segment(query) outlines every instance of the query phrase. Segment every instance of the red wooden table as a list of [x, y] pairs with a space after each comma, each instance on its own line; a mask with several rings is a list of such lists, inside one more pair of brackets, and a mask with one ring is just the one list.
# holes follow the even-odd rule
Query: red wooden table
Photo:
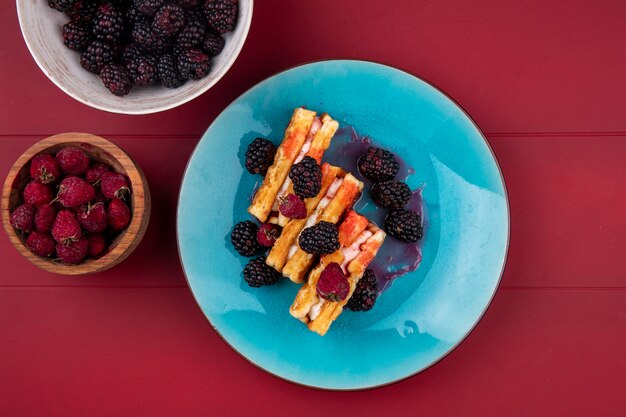
[[[86, 107], [62, 93], [40, 71], [24, 46], [11, 2], [0, 16], [0, 173], [4, 176], [17, 157], [30, 145], [48, 135], [66, 131], [83, 131], [108, 137], [130, 152], [146, 173], [153, 193], [153, 218], [143, 243], [123, 264], [106, 272], [83, 278], [55, 276], [35, 268], [20, 256], [3, 233], [0, 241], [0, 416], [164, 416], [331, 415], [626, 416], [626, 24], [626, 4], [623, 0], [605, 1], [477, 0], [452, 2], [343, 0], [296, 1], [258, 0], [248, 41], [231, 71], [208, 93], [181, 108], [150, 116], [114, 115]], [[485, 132], [498, 157], [508, 187], [511, 209], [511, 241], [507, 268], [492, 305], [471, 335], [447, 358], [421, 374], [400, 383], [372, 391], [344, 393], [316, 391], [284, 382], [253, 367], [225, 345], [208, 325], [185, 284], [176, 249], [175, 216], [178, 189], [186, 161], [201, 134], [224, 107], [253, 84], [286, 67], [325, 58], [360, 58], [396, 66], [432, 81], [463, 105]]]

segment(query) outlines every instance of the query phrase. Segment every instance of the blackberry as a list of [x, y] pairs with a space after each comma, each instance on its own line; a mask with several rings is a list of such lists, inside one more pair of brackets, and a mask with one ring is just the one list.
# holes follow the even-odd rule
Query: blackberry
[[142, 21], [135, 24], [131, 33], [131, 37], [133, 42], [146, 53], [159, 55], [168, 51], [171, 47], [171, 42], [167, 39], [160, 36], [153, 30], [149, 23]]
[[371, 190], [372, 196], [377, 205], [384, 208], [403, 208], [409, 201], [411, 197], [411, 191], [408, 185], [405, 183], [394, 179], [374, 184]]
[[258, 226], [250, 220], [243, 221], [236, 224], [231, 232], [230, 239], [234, 247], [240, 255], [249, 257], [254, 255], [259, 251], [260, 247], [257, 241]]
[[267, 172], [268, 168], [272, 165], [277, 148], [273, 143], [266, 139], [260, 138], [256, 138], [251, 142], [246, 151], [245, 156], [245, 168], [252, 174], [260, 174], [264, 176]]
[[124, 63], [126, 63], [131, 60], [143, 54], [143, 52], [139, 47], [138, 45], [133, 43], [128, 43], [123, 49], [121, 53], [121, 56]]
[[92, 20], [96, 13], [98, 7], [98, 3], [94, 0], [79, 0], [74, 3], [72, 7], [65, 12], [68, 17], [72, 20], [90, 24]]
[[158, 83], [157, 66], [156, 57], [145, 55], [137, 55], [124, 62], [132, 82], [138, 85], [153, 85]]
[[358, 159], [358, 168], [361, 174], [373, 181], [383, 181], [391, 179], [399, 172], [399, 165], [392, 154], [388, 151], [379, 148], [371, 147]]
[[266, 257], [261, 257], [250, 260], [246, 266], [244, 267], [243, 274], [244, 279], [250, 287], [258, 287], [275, 284], [279, 280], [281, 275], [271, 267], [266, 264]]
[[70, 9], [73, 5], [75, 1], [76, 0], [48, 0], [48, 3], [49, 7], [53, 8], [61, 12], [65, 12]]
[[423, 229], [421, 225], [421, 217], [416, 212], [404, 209], [392, 209], [387, 215], [384, 221], [384, 230], [390, 235], [404, 242], [415, 242], [421, 238], [423, 234]]
[[221, 34], [234, 30], [237, 21], [238, 9], [238, 0], [205, 0], [203, 7], [203, 10], [207, 19], [208, 26], [212, 29]]
[[103, 65], [113, 61], [115, 54], [114, 49], [108, 44], [99, 40], [93, 40], [81, 54], [80, 61], [81, 66], [88, 71], [97, 74]]
[[153, 30], [158, 34], [164, 37], [171, 37], [178, 33], [185, 25], [185, 18], [186, 18], [184, 10], [178, 5], [169, 3], [163, 6], [156, 14], [152, 23]]
[[201, 79], [209, 73], [211, 64], [209, 56], [199, 49], [189, 49], [181, 52], [178, 56], [177, 63], [177, 67], [180, 74], [184, 79], [195, 79], [193, 80]]
[[133, 24], [138, 23], [147, 19], [144, 15], [141, 14], [136, 6], [132, 5], [127, 9], [126, 14], [126, 19], [129, 23]]
[[117, 7], [110, 3], [102, 3], [99, 7], [92, 23], [92, 31], [95, 38], [110, 43], [116, 43], [121, 39], [124, 29], [124, 22], [123, 15]]
[[204, 23], [194, 18], [190, 14], [187, 18], [187, 23], [177, 36], [176, 45], [183, 49], [189, 49], [197, 47], [202, 47], [206, 29]]
[[139, 13], [146, 17], [154, 17], [159, 10], [164, 4], [164, 0], [135, 0], [133, 6], [136, 7]]
[[373, 271], [369, 269], [366, 269], [364, 274], [358, 282], [353, 293], [346, 306], [349, 310], [356, 311], [369, 311], [374, 305], [378, 296], [377, 288], [378, 286], [376, 277]]
[[157, 67], [157, 72], [158, 76], [162, 83], [166, 88], [176, 88], [184, 84], [186, 80], [181, 77], [176, 67], [176, 60], [172, 54], [166, 54], [161, 56], [158, 60]]
[[223, 49], [225, 44], [225, 40], [221, 36], [221, 35], [211, 30], [206, 30], [206, 32], [202, 44], [202, 46], [205, 52], [210, 55], [213, 56], [220, 54]]
[[63, 25], [62, 32], [65, 46], [71, 49], [80, 51], [85, 49], [91, 41], [91, 33], [88, 26], [84, 23], [76, 21], [71, 21]]
[[340, 247], [338, 236], [338, 231], [336, 225], [332, 223], [324, 221], [321, 221], [316, 224], [303, 230], [300, 235], [299, 240], [299, 245], [301, 249], [310, 254], [327, 254], [332, 253], [339, 249]]
[[315, 197], [320, 191], [322, 183], [322, 174], [320, 166], [317, 163], [315, 159], [309, 156], [305, 156], [299, 163], [293, 165], [289, 173], [289, 177], [293, 184], [295, 194], [302, 199], [306, 198]]
[[128, 94], [133, 86], [129, 75], [125, 68], [120, 64], [114, 63], [110, 63], [104, 65], [101, 69], [99, 74], [102, 81], [105, 86], [112, 93], [117, 96], [123, 96]]

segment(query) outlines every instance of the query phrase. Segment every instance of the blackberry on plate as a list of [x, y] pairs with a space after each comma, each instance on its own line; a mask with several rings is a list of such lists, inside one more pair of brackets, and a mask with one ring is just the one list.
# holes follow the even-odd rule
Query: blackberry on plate
[[413, 211], [404, 209], [392, 209], [387, 215], [384, 221], [384, 230], [390, 235], [404, 242], [415, 242], [421, 238], [423, 234], [423, 229], [421, 225], [421, 219], [420, 215]]
[[154, 17], [161, 7], [164, 5], [165, 1], [163, 0], [134, 0], [133, 6], [137, 7], [138, 12], [147, 17]]
[[100, 71], [100, 77], [105, 87], [111, 91], [114, 95], [121, 96], [127, 95], [130, 91], [132, 87], [131, 79], [127, 71], [122, 64], [110, 63], [103, 66]]
[[83, 68], [90, 72], [98, 74], [103, 65], [113, 61], [115, 54], [114, 49], [108, 44], [99, 40], [93, 40], [82, 53], [80, 59], [80, 63]]
[[98, 6], [98, 2], [95, 0], [77, 0], [65, 13], [71, 20], [91, 24], [91, 22], [96, 13]]
[[212, 29], [221, 34], [234, 30], [237, 21], [238, 9], [238, 0], [205, 0], [203, 7], [203, 10], [207, 19], [208, 26]]
[[360, 173], [369, 179], [377, 182], [392, 179], [399, 171], [399, 164], [395, 159], [393, 154], [386, 150], [374, 147], [370, 147], [359, 159], [357, 163]]
[[159, 35], [166, 37], [171, 37], [178, 33], [185, 25], [185, 11], [180, 6], [170, 3], [163, 6], [156, 14], [152, 23], [153, 30]]
[[80, 51], [86, 48], [91, 41], [91, 32], [89, 27], [87, 24], [77, 21], [71, 21], [63, 25], [62, 32], [65, 46], [71, 49]]
[[103, 3], [98, 8], [92, 24], [92, 31], [95, 38], [110, 43], [116, 43], [121, 39], [124, 29], [124, 21], [122, 12], [115, 6], [111, 3]]
[[126, 61], [126, 68], [133, 83], [140, 85], [153, 85], [158, 83], [157, 64], [155, 57], [146, 55], [137, 55]]
[[266, 264], [266, 257], [261, 257], [250, 260], [246, 266], [244, 267], [243, 274], [244, 279], [250, 287], [258, 287], [275, 284], [279, 280], [281, 275], [271, 267]]
[[61, 12], [65, 12], [66, 11], [72, 7], [75, 1], [76, 0], [48, 0], [48, 3], [49, 7], [53, 8]]
[[411, 197], [411, 191], [409, 187], [406, 183], [394, 179], [377, 183], [375, 183], [371, 190], [373, 199], [378, 206], [385, 208], [403, 208], [409, 201]]
[[164, 53], [171, 48], [171, 41], [159, 35], [154, 31], [149, 23], [145, 21], [140, 21], [134, 25], [131, 34], [132, 41], [140, 48], [147, 53], [160, 55], [160, 54]]
[[317, 163], [315, 159], [309, 156], [305, 156], [299, 163], [293, 165], [289, 173], [289, 177], [293, 184], [295, 194], [301, 198], [308, 198], [316, 196], [320, 191], [322, 183], [322, 174], [320, 166]]
[[187, 22], [186, 26], [182, 28], [176, 39], [176, 45], [183, 49], [189, 49], [197, 47], [202, 47], [206, 29], [204, 23], [193, 17], [190, 13], [187, 18]]
[[157, 67], [157, 72], [158, 76], [161, 81], [162, 85], [167, 88], [176, 88], [184, 84], [186, 80], [181, 77], [176, 66], [176, 60], [172, 54], [166, 54], [161, 56], [158, 60]]
[[225, 40], [221, 36], [221, 35], [209, 29], [206, 32], [202, 44], [204, 51], [211, 56], [215, 56], [221, 53], [223, 49], [225, 44]]
[[240, 255], [249, 257], [254, 255], [259, 251], [260, 247], [257, 241], [258, 226], [250, 220], [239, 222], [234, 226], [230, 236], [231, 242]]
[[346, 305], [346, 308], [353, 311], [369, 311], [375, 304], [378, 294], [378, 286], [376, 277], [374, 273], [371, 269], [366, 269], [365, 273], [358, 282], [353, 293], [353, 294]]
[[252, 174], [258, 174], [265, 175], [269, 167], [272, 165], [277, 148], [273, 143], [266, 139], [260, 138], [255, 138], [247, 148], [245, 155], [245, 168]]
[[209, 73], [211, 64], [209, 56], [199, 49], [188, 49], [190, 50], [185, 50], [178, 54], [177, 67], [180, 74], [183, 78], [197, 80], [202, 78]]
[[336, 225], [332, 223], [324, 221], [321, 221], [313, 226], [304, 229], [301, 233], [299, 239], [299, 245], [301, 249], [310, 254], [327, 254], [332, 253], [339, 249], [340, 246], [338, 236], [338, 231]]

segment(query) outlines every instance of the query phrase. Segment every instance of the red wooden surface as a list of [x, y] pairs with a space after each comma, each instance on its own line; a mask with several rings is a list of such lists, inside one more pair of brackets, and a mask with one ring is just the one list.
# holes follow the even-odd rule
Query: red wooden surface
[[[90, 277], [64, 278], [35, 269], [14, 250], [3, 233], [0, 242], [0, 416], [89, 416], [320, 415], [413, 415], [626, 416], [626, 261], [626, 116], [626, 26], [624, 1], [458, 1], [454, 2], [323, 0], [314, 2], [258, 0], [249, 39], [233, 69], [210, 92], [180, 108], [152, 116], [120, 116], [88, 108], [66, 96], [41, 74], [23, 43], [12, 4], [0, 16], [0, 99], [0, 173], [3, 177], [19, 154], [40, 138], [64, 131], [84, 131], [109, 137], [133, 155], [148, 176], [154, 200], [153, 218], [143, 243], [120, 267]], [[204, 129], [227, 104], [261, 79], [289, 66], [323, 58], [361, 58], [398, 66], [434, 82], [462, 104], [487, 134], [501, 164], [508, 187], [511, 209], [511, 244], [506, 271], [491, 308], [470, 336], [443, 361], [411, 379], [373, 391], [349, 393], [322, 392], [293, 385], [259, 371], [228, 348], [207, 324], [186, 287], [176, 251], [175, 212], [178, 187], [187, 158]]]

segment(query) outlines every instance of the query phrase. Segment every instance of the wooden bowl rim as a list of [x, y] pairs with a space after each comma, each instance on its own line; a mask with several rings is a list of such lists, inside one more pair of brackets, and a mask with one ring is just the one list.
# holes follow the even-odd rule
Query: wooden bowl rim
[[[34, 144], [19, 157], [13, 165], [4, 183], [2, 191], [1, 208], [4, 227], [11, 241], [18, 251], [33, 264], [49, 272], [67, 275], [78, 275], [89, 274], [106, 270], [116, 265], [126, 258], [135, 248], [144, 236], [150, 218], [150, 194], [147, 181], [140, 168], [125, 151], [111, 141], [97, 135], [75, 132], [68, 132], [47, 137]], [[32, 253], [24, 243], [10, 223], [10, 197], [14, 182], [18, 174], [23, 168], [35, 155], [43, 153], [52, 146], [64, 144], [86, 143], [112, 155], [111, 150], [116, 152], [114, 158], [124, 169], [124, 173], [131, 183], [132, 215], [130, 224], [122, 233], [113, 249], [100, 258], [87, 260], [77, 265], [68, 265], [52, 259], [39, 256]], [[142, 200], [146, 203], [141, 208], [136, 202]], [[138, 175], [129, 175], [136, 171]]]

